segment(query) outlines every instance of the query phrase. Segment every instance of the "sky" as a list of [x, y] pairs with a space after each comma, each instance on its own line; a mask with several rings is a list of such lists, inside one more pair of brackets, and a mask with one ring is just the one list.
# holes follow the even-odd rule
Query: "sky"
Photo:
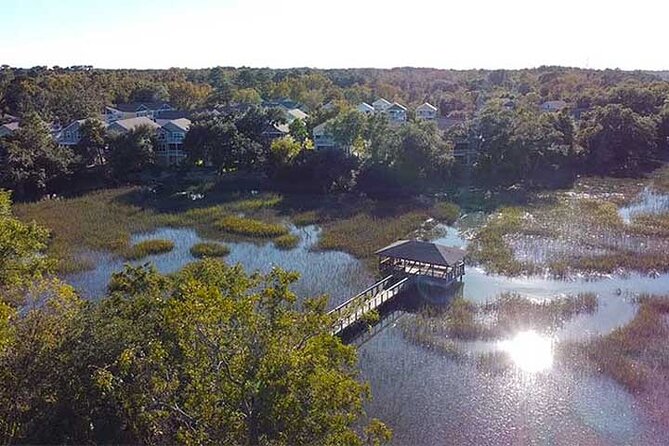
[[336, 68], [367, 67], [387, 68], [405, 66], [463, 69], [528, 68], [544, 65], [653, 70], [669, 70], [669, 26], [669, 2], [665, 0], [384, 0], [0, 0], [0, 63], [18, 67], [90, 65], [100, 68], [147, 68], [237, 66], [284, 68], [293, 67]]

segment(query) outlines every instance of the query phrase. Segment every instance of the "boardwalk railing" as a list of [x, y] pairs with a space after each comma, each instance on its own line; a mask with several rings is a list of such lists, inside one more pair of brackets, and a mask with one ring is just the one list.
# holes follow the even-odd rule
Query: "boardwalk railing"
[[377, 308], [401, 292], [405, 287], [409, 281], [409, 277], [405, 277], [396, 282], [392, 283], [396, 276], [391, 275], [386, 277], [352, 298], [348, 300], [328, 313], [335, 316], [335, 323], [333, 327], [332, 333], [336, 335], [357, 322], [367, 313]]

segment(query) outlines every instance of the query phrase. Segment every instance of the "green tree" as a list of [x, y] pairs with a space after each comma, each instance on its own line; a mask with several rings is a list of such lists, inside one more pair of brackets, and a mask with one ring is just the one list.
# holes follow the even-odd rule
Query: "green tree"
[[0, 151], [3, 151], [1, 178], [4, 186], [15, 190], [19, 196], [35, 197], [47, 192], [53, 181], [67, 174], [74, 157], [71, 150], [59, 147], [55, 142], [46, 123], [41, 120], [38, 115], [31, 113], [26, 116], [22, 122], [20, 129], [9, 137], [0, 142]]
[[580, 142], [587, 151], [586, 156], [587, 170], [601, 174], [636, 175], [653, 163], [657, 146], [656, 124], [652, 118], [640, 116], [630, 109], [620, 105], [615, 104], [597, 108], [591, 112], [582, 125], [579, 132], [578, 138]]
[[[231, 267], [215, 260], [206, 260], [188, 266], [173, 279], [166, 281], [153, 272], [135, 268], [116, 276], [111, 299], [101, 306], [106, 324], [97, 337], [124, 346], [115, 361], [98, 370], [98, 383], [121, 410], [121, 421], [132, 429], [137, 439], [147, 443], [282, 445], [319, 445], [364, 444], [354, 428], [363, 411], [362, 403], [369, 390], [357, 381], [355, 350], [343, 344], [329, 332], [332, 321], [325, 311], [325, 298], [308, 300], [299, 305], [289, 286], [298, 276], [275, 269], [266, 276], [246, 275], [240, 266]], [[387, 438], [387, 430], [375, 422], [369, 428], [370, 440]]]
[[75, 153], [78, 159], [78, 163], [83, 167], [94, 165], [103, 165], [106, 161], [108, 144], [106, 134], [106, 129], [104, 125], [101, 121], [94, 119], [88, 119], [81, 125], [79, 130], [80, 136], [79, 142], [75, 148]]
[[270, 158], [272, 165], [278, 168], [289, 165], [299, 154], [301, 152], [302, 148], [301, 144], [290, 136], [280, 138], [276, 139], [271, 143]]
[[155, 149], [156, 143], [156, 135], [154, 129], [148, 126], [141, 126], [126, 133], [120, 134], [115, 136], [110, 139], [110, 164], [114, 175], [118, 178], [126, 178], [129, 174], [138, 172], [151, 166], [155, 165], [156, 159]]
[[259, 104], [263, 101], [260, 95], [254, 88], [243, 88], [233, 92], [232, 96], [232, 100], [239, 103], [246, 104]]
[[295, 119], [289, 126], [290, 134], [294, 140], [303, 145], [309, 137], [309, 133], [306, 125], [303, 120], [299, 119]]

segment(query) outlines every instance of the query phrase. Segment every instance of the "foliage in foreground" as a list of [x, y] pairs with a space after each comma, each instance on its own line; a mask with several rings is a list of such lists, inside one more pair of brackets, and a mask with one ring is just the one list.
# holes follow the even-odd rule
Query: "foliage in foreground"
[[334, 445], [358, 445], [388, 438], [389, 431], [374, 419], [362, 433], [357, 430], [368, 388], [357, 381], [355, 350], [329, 334], [331, 319], [325, 312], [325, 298], [309, 300], [298, 306], [296, 297], [288, 288], [298, 275], [276, 269], [265, 276], [245, 274], [240, 266], [231, 267], [212, 259], [190, 265], [170, 279], [147, 267], [130, 267], [112, 277], [108, 297], [97, 304], [83, 302], [67, 286], [51, 285], [36, 292], [41, 303], [27, 307], [24, 315], [11, 321], [10, 332], [14, 334], [0, 352], [0, 443], [104, 442], [157, 444]]

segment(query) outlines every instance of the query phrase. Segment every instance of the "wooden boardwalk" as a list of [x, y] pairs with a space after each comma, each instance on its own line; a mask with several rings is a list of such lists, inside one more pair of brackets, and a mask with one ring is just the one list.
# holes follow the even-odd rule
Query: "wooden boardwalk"
[[349, 299], [328, 313], [334, 317], [332, 335], [339, 335], [362, 320], [367, 314], [377, 309], [400, 293], [411, 284], [414, 277], [426, 277], [434, 279], [446, 284], [456, 280], [461, 280], [465, 273], [464, 266], [464, 251], [458, 248], [448, 247], [428, 242], [413, 240], [400, 240], [376, 252], [379, 257], [379, 270], [386, 276], [355, 296]]
[[333, 327], [332, 334], [337, 335], [358, 322], [369, 312], [375, 310], [383, 304], [391, 299], [404, 290], [408, 283], [410, 278], [405, 277], [398, 280], [395, 275], [390, 275], [379, 281], [362, 292], [348, 300], [329, 312], [329, 314], [334, 315], [336, 321]]

